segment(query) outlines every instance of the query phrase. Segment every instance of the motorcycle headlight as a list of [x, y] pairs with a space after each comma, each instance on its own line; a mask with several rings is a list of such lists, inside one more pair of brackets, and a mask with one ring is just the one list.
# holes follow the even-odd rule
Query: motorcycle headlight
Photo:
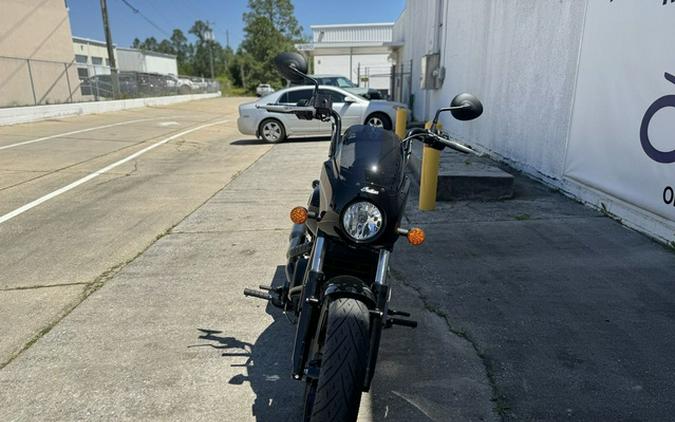
[[343, 214], [342, 220], [342, 224], [345, 231], [350, 237], [357, 241], [366, 241], [375, 237], [383, 227], [383, 216], [380, 210], [372, 203], [364, 201], [360, 201], [352, 204], [347, 208]]

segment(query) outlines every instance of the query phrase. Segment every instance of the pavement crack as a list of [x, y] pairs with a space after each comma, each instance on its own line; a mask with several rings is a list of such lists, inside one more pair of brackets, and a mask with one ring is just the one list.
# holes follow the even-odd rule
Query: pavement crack
[[425, 309], [440, 317], [445, 321], [449, 331], [455, 335], [467, 341], [471, 346], [480, 360], [485, 370], [485, 374], [492, 391], [493, 410], [501, 421], [505, 421], [507, 417], [511, 414], [511, 409], [506, 400], [506, 396], [499, 388], [496, 381], [494, 366], [491, 360], [481, 351], [477, 341], [470, 333], [465, 330], [456, 328], [451, 322], [447, 313], [443, 310], [429, 301], [427, 296], [423, 293], [419, 287], [407, 281], [401, 273], [390, 267], [390, 274], [394, 280], [411, 289], [416, 293], [424, 305]]
[[27, 290], [50, 288], [66, 287], [71, 286], [83, 285], [85, 286], [91, 284], [87, 282], [74, 282], [72, 283], [63, 283], [43, 285], [22, 286], [16, 287], [4, 288], [0, 288], [0, 292], [16, 291]]

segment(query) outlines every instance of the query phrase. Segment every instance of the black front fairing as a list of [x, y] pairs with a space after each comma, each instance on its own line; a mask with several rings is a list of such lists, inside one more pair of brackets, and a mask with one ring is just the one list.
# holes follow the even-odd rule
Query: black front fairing
[[404, 160], [400, 140], [393, 132], [364, 125], [357, 125], [349, 128], [334, 146], [330, 159], [324, 163], [321, 176], [320, 191], [320, 213], [322, 217], [319, 226], [325, 233], [339, 236], [348, 241], [348, 237], [343, 233], [340, 221], [341, 214], [345, 207], [355, 201], [367, 200], [375, 204], [384, 214], [385, 230], [373, 241], [367, 242], [373, 246], [390, 248], [398, 236], [396, 230], [399, 225], [409, 186], [404, 169]]
[[341, 182], [345, 186], [369, 186], [394, 192], [401, 184], [403, 171], [403, 158], [400, 141], [391, 131], [380, 129], [365, 125], [358, 125], [349, 128], [336, 146], [334, 154]]

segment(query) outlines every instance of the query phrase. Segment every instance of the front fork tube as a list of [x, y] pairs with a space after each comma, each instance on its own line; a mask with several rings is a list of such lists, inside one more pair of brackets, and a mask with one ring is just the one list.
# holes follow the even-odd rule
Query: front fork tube
[[369, 391], [374, 374], [378, 356], [381, 337], [384, 321], [387, 315], [390, 292], [388, 285], [386, 283], [388, 269], [389, 265], [390, 251], [384, 249], [380, 251], [374, 286], [374, 292], [376, 300], [376, 308], [371, 319], [371, 328], [369, 349], [367, 366], [363, 389], [365, 391]]
[[312, 333], [311, 326], [316, 314], [319, 310], [317, 306], [316, 290], [323, 277], [322, 269], [325, 251], [325, 239], [320, 232], [316, 238], [310, 262], [310, 267], [305, 280], [300, 303], [301, 310], [296, 331], [295, 341], [292, 362], [292, 374], [293, 378], [298, 380], [302, 378], [309, 348], [309, 341]]

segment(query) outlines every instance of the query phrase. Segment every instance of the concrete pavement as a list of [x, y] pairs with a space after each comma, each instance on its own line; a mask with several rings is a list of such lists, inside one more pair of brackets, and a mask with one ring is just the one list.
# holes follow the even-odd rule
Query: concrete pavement
[[[273, 421], [300, 420], [303, 385], [289, 379], [290, 353], [294, 327], [277, 311], [259, 300], [243, 298], [242, 288], [278, 282], [282, 276], [289, 226], [288, 209], [306, 202], [309, 188], [327, 154], [327, 141], [297, 141], [273, 146], [238, 137], [224, 125], [189, 135], [183, 142], [172, 142], [138, 159], [137, 171], [129, 164], [127, 171], [80, 188], [76, 208], [72, 208], [73, 196], [55, 198], [51, 217], [37, 207], [6, 224], [28, 221], [16, 229], [14, 258], [13, 275], [3, 282], [20, 287], [2, 292], [3, 315], [13, 317], [12, 323], [2, 327], [4, 333], [24, 332], [35, 326], [42, 315], [53, 315], [46, 323], [49, 331], [40, 330], [0, 371], [0, 420], [178, 420]], [[378, 371], [371, 394], [365, 395], [361, 409], [361, 421], [494, 420], [488, 375], [470, 343], [450, 332], [444, 320], [425, 308], [415, 291], [394, 280], [393, 306], [411, 311], [420, 324], [418, 329], [393, 328], [384, 334]], [[24, 248], [41, 250], [41, 259], [61, 268], [51, 271], [48, 265], [23, 264], [19, 255]], [[35, 289], [29, 282], [47, 270], [60, 284]], [[20, 233], [53, 225], [53, 231], [44, 231], [45, 245]], [[192, 192], [216, 192], [199, 207]], [[53, 313], [67, 300], [67, 315]], [[68, 279], [85, 280], [82, 285], [64, 285]], [[62, 238], [77, 254], [57, 244]], [[146, 243], [135, 243], [134, 236], [146, 237]], [[44, 193], [49, 187], [32, 191], [33, 195]], [[48, 308], [49, 300], [62, 301]], [[56, 204], [67, 210], [61, 215]], [[204, 106], [197, 102], [188, 108]]]
[[29, 345], [113, 273], [220, 189], [235, 175], [249, 165], [271, 146], [259, 145], [244, 149], [229, 144], [238, 137], [233, 112], [240, 100], [218, 99], [172, 106], [73, 118], [0, 128], [0, 175], [0, 219], [27, 204], [51, 194], [163, 139], [201, 125], [224, 119], [227, 123], [210, 126], [178, 138], [0, 224], [0, 269], [0, 334], [0, 368]]
[[[289, 208], [304, 202], [329, 146], [326, 141], [300, 140], [273, 146], [239, 136], [233, 128], [236, 100], [224, 99], [121, 115], [87, 116], [74, 120], [0, 129], [0, 147], [61, 133], [142, 118], [154, 120], [111, 127], [0, 150], [0, 211], [2, 215], [182, 130], [223, 118], [230, 121], [184, 135], [1, 224], [0, 323], [0, 420], [177, 420], [274, 421], [299, 420], [303, 385], [288, 379], [293, 328], [277, 310], [241, 295], [242, 288], [279, 282], [283, 275]], [[420, 214], [412, 197], [405, 223], [425, 228], [428, 242], [416, 249], [400, 242], [392, 259], [393, 307], [411, 311], [420, 324], [417, 330], [395, 328], [384, 333], [379, 365], [371, 393], [364, 396], [359, 421], [534, 420], [669, 420], [673, 412], [675, 313], [675, 254], [641, 235], [522, 176], [517, 176], [513, 201], [440, 203], [437, 211]]]

